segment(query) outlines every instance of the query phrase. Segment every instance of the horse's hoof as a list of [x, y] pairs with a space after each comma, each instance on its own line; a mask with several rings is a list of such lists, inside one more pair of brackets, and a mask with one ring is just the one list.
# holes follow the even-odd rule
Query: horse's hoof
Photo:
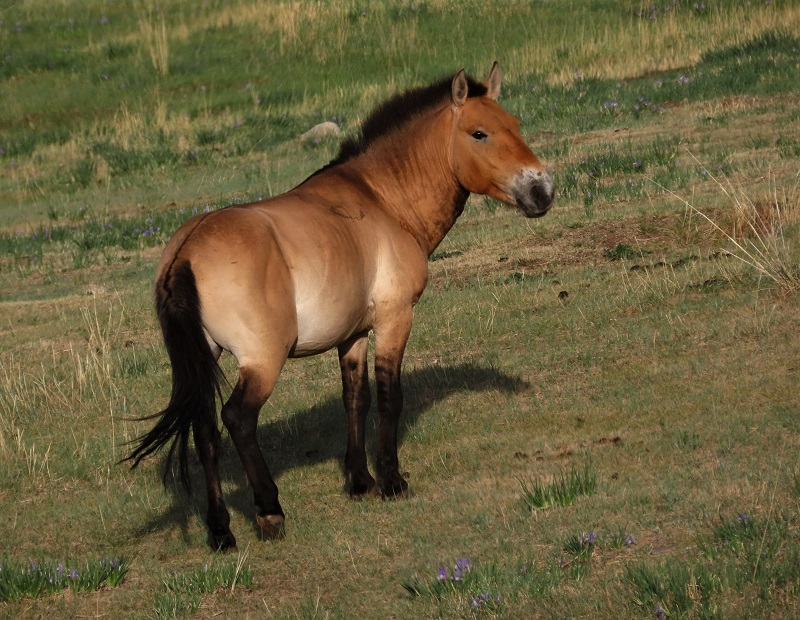
[[381, 489], [381, 494], [384, 499], [398, 499], [411, 497], [412, 494], [406, 481], [399, 474], [396, 476], [382, 482]]
[[226, 532], [210, 533], [209, 543], [213, 551], [224, 553], [235, 551], [237, 550], [236, 539], [230, 530]]
[[256, 516], [256, 520], [261, 536], [262, 540], [273, 540], [285, 537], [285, 517], [281, 515], [262, 514]]
[[349, 476], [345, 485], [351, 499], [357, 500], [375, 497], [379, 496], [375, 480], [368, 474], [365, 476]]
[[353, 488], [350, 489], [349, 494], [350, 498], [354, 500], [360, 500], [379, 497], [380, 493], [378, 491], [377, 487], [373, 484], [372, 486], [366, 489], [361, 490], [357, 490]]

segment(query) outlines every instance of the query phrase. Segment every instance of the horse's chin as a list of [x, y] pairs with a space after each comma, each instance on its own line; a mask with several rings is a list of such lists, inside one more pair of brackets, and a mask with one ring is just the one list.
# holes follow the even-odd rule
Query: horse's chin
[[552, 201], [543, 206], [536, 204], [529, 204], [521, 200], [517, 200], [515, 204], [516, 208], [527, 218], [540, 218], [547, 214], [552, 206]]

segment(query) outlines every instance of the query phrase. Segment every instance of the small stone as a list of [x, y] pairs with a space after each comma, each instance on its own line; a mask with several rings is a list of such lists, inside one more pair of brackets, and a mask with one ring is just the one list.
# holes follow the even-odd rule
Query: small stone
[[331, 136], [336, 136], [340, 135], [341, 131], [338, 125], [331, 121], [326, 121], [317, 125], [316, 125], [300, 136], [300, 140], [306, 140]]

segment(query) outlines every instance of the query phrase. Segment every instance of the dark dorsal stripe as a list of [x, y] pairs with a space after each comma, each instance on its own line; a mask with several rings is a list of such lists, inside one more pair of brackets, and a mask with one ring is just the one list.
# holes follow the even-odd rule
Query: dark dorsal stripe
[[[362, 124], [358, 134], [343, 141], [338, 154], [332, 161], [321, 169], [317, 173], [344, 162], [367, 151], [376, 140], [398, 129], [418, 115], [431, 108], [440, 104], [444, 98], [451, 96], [453, 76], [451, 76], [424, 87], [412, 88], [389, 99], [377, 107]], [[485, 85], [466, 75], [468, 86], [468, 97], [477, 97], [486, 95], [488, 91]]]

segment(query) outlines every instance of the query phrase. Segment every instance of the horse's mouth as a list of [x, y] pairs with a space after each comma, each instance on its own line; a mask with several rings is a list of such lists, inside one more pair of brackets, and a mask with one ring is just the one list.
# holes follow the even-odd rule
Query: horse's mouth
[[527, 218], [540, 218], [547, 214], [552, 206], [552, 201], [544, 207], [527, 205], [517, 200], [516, 208]]

